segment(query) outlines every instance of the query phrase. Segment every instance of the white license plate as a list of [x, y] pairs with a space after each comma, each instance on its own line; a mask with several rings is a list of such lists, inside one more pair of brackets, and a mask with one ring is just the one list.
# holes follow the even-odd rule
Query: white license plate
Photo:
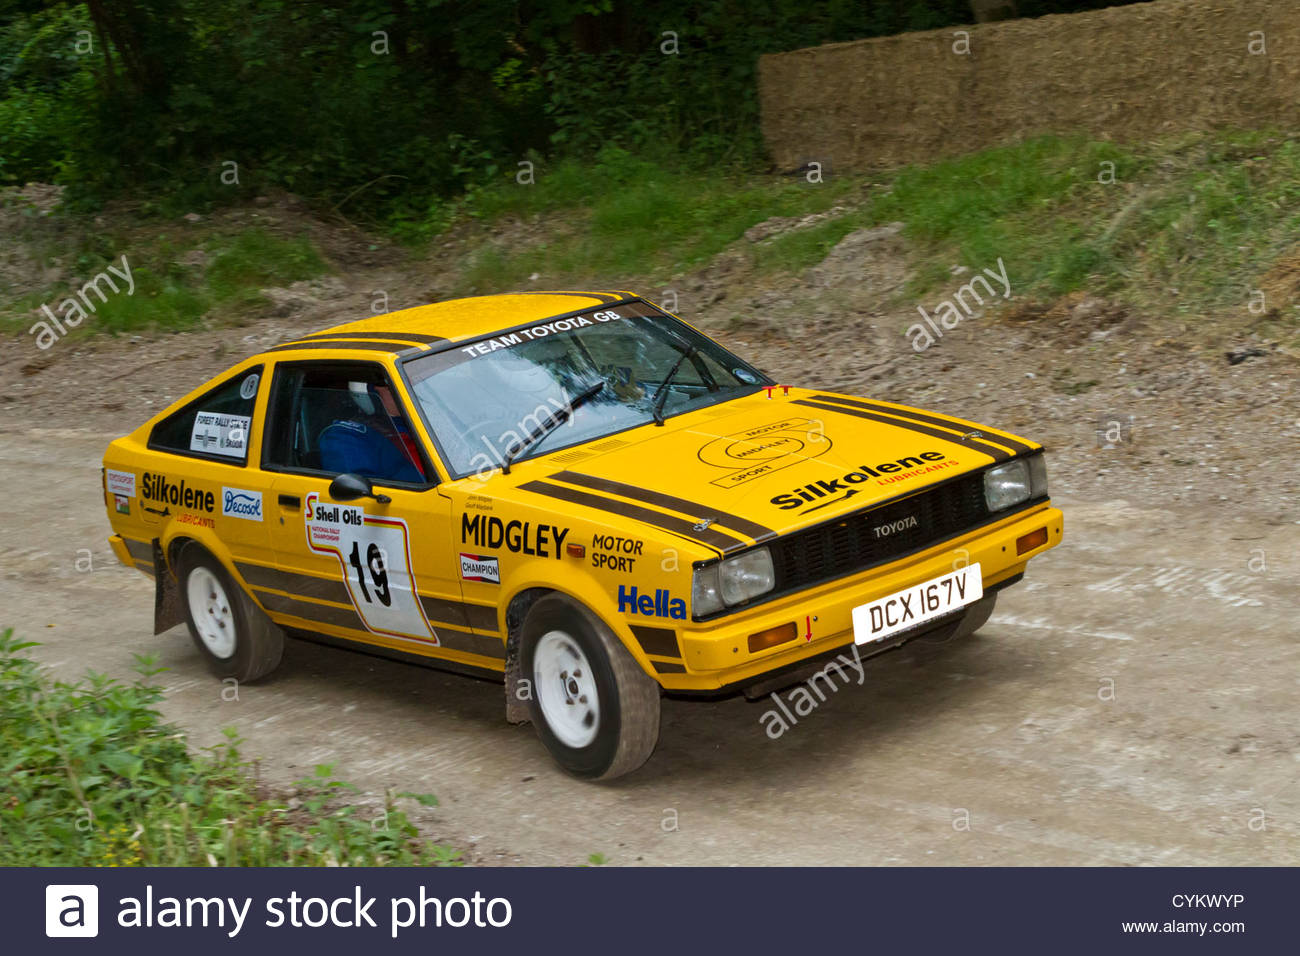
[[852, 614], [855, 642], [860, 645], [879, 641], [901, 631], [907, 630], [979, 600], [983, 596], [980, 564], [975, 563], [954, 572], [920, 583], [909, 588], [853, 609]]

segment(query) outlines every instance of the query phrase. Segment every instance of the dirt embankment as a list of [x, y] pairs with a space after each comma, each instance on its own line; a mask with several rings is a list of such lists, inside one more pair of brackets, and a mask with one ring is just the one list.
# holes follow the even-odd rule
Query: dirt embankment
[[[901, 293], [913, 269], [912, 255], [895, 226], [855, 232], [838, 243], [821, 263], [797, 275], [757, 272], [745, 250], [805, 224], [793, 220], [756, 228], [709, 264], [670, 282], [679, 312], [776, 376], [791, 383], [844, 390], [924, 406], [1017, 430], [1049, 445], [1055, 487], [1068, 491], [1114, 490], [1117, 495], [1213, 508], [1245, 506], [1289, 523], [1299, 520], [1294, 452], [1300, 441], [1300, 377], [1294, 360], [1254, 336], [1248, 313], [1237, 324], [1196, 316], [1176, 328], [1144, 317], [1122, 304], [1079, 294], [1049, 304], [1018, 296], [1014, 266], [1008, 270], [1009, 291], [961, 313], [960, 322], [919, 353], [911, 327], [971, 282], [972, 274], [954, 266], [950, 282], [918, 303]], [[0, 434], [32, 425], [97, 428], [108, 438], [129, 430], [215, 373], [253, 352], [310, 331], [370, 314], [381, 292], [392, 310], [444, 298], [457, 282], [464, 251], [481, 238], [469, 230], [451, 235], [425, 258], [412, 258], [345, 225], [316, 220], [291, 198], [221, 213], [229, 223], [311, 233], [337, 274], [265, 293], [272, 306], [240, 327], [209, 327], [186, 333], [72, 338], [40, 352], [29, 335], [11, 335], [0, 360]], [[1282, 296], [1296, 287], [1300, 271], [1290, 259], [1279, 261], [1264, 285]], [[618, 275], [598, 285], [643, 290], [653, 298], [664, 290], [644, 277]], [[506, 223], [505, 232], [530, 233], [528, 224]]]

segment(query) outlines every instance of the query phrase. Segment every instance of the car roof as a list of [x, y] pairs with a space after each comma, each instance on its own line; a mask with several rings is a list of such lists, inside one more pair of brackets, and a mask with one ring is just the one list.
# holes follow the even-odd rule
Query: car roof
[[330, 327], [267, 350], [273, 352], [292, 350], [329, 348], [343, 350], [355, 349], [396, 353], [428, 351], [442, 344], [479, 338], [494, 332], [606, 305], [635, 300], [640, 297], [628, 291], [541, 291], [498, 294], [456, 299], [410, 308]]

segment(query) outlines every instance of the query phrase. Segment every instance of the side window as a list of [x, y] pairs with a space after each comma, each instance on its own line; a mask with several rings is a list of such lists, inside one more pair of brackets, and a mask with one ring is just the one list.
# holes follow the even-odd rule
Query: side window
[[215, 388], [158, 423], [151, 433], [149, 447], [176, 453], [231, 463], [246, 464], [250, 429], [261, 375], [261, 366], [243, 372]]
[[380, 483], [427, 485], [433, 472], [419, 446], [391, 382], [382, 366], [365, 363], [279, 363], [268, 413], [270, 431], [262, 466], [276, 470], [314, 473], [331, 478], [344, 473], [358, 474]]

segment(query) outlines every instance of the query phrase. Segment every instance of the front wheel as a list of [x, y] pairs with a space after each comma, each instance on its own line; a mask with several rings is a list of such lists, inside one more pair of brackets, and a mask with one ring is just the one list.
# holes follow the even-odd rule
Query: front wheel
[[215, 675], [244, 683], [254, 681], [275, 669], [283, 654], [284, 634], [238, 585], [219, 562], [198, 544], [188, 544], [181, 553], [177, 565], [177, 574], [189, 629], [195, 644]]
[[531, 682], [530, 714], [540, 738], [561, 767], [574, 776], [590, 779], [611, 779], [637, 769], [648, 760], [658, 741], [660, 714], [660, 690], [606, 625], [583, 607], [555, 593], [539, 599], [529, 610], [521, 632], [521, 671]]

